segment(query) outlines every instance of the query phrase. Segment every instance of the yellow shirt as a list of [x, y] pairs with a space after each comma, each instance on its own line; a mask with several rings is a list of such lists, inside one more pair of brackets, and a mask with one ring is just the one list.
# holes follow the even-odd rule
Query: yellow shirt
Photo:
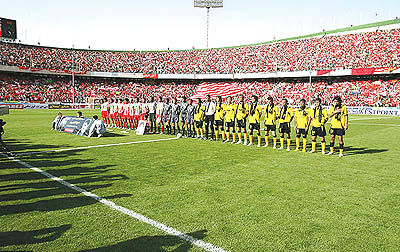
[[246, 112], [247, 111], [249, 110], [248, 105], [249, 104], [242, 103], [238, 103], [237, 106], [236, 118], [239, 120], [245, 119], [247, 115]]
[[235, 116], [237, 107], [235, 104], [228, 104], [226, 105], [225, 106], [225, 121], [227, 122], [231, 122], [235, 120]]
[[257, 103], [254, 104], [250, 103], [249, 105], [248, 103], [249, 111], [248, 109], [249, 115], [249, 123], [260, 123], [260, 119], [262, 114], [262, 110], [260, 105]]
[[203, 105], [199, 105], [199, 104], [195, 106], [195, 110], [194, 119], [196, 121], [203, 121], [205, 116], [205, 106]]
[[[338, 129], [343, 129], [345, 126], [345, 116], [348, 115], [347, 110], [347, 109], [346, 105], [342, 105], [340, 114], [337, 114], [332, 117], [331, 126], [331, 128]], [[333, 113], [335, 109], [332, 105], [330, 108], [329, 114]]]
[[[310, 116], [312, 119], [311, 123], [312, 127], [320, 127], [324, 125], [328, 119], [328, 117], [329, 117], [327, 112], [324, 108], [320, 106], [321, 107], [316, 107], [310, 111]], [[320, 114], [321, 112], [321, 116]]]
[[284, 108], [283, 106], [281, 109], [280, 107], [279, 114], [279, 122], [282, 123], [290, 123], [293, 117], [293, 112], [292, 108], [288, 107], [287, 108], [285, 113]]
[[265, 116], [264, 117], [264, 124], [267, 125], [276, 125], [276, 120], [279, 113], [279, 111], [278, 107], [274, 106], [266, 105], [264, 109]]
[[220, 103], [216, 103], [216, 107], [215, 120], [223, 120], [224, 118], [225, 109], [226, 105], [224, 103], [218, 104]]
[[306, 129], [310, 115], [311, 111], [310, 108], [306, 107], [303, 109], [301, 109], [300, 107], [296, 110], [295, 115], [297, 124], [297, 128], [300, 129]]

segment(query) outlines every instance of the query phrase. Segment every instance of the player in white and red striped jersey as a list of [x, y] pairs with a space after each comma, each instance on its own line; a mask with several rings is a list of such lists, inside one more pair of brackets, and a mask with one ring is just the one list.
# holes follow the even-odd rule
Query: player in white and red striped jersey
[[110, 112], [111, 125], [112, 127], [116, 127], [116, 123], [115, 119], [116, 120], [115, 116], [116, 110], [116, 104], [114, 100], [115, 99], [110, 99], [109, 114]]
[[134, 122], [135, 128], [137, 128], [139, 120], [140, 120], [141, 109], [141, 105], [138, 96], [135, 100], [134, 107]]
[[108, 112], [109, 107], [109, 104], [107, 100], [105, 99], [103, 100], [102, 98], [101, 103], [101, 114], [102, 120], [104, 124], [107, 124], [109, 116], [109, 110]]
[[147, 120], [148, 110], [149, 110], [148, 105], [146, 102], [146, 99], [144, 98], [142, 99], [141, 108], [141, 116], [140, 120]]
[[123, 126], [126, 130], [128, 128], [128, 124], [129, 112], [129, 99], [127, 98], [126, 97], [123, 104], [124, 110], [123, 122]]
[[119, 102], [117, 108], [118, 106], [118, 128], [122, 128], [123, 126], [124, 109], [123, 99], [119, 99]]
[[132, 98], [129, 103], [128, 106], [129, 113], [128, 122], [129, 129], [134, 129], [134, 99]]
[[158, 133], [160, 133], [164, 130], [163, 127], [162, 117], [163, 113], [164, 106], [163, 99], [162, 97], [159, 97], [159, 101], [157, 102], [156, 109], [156, 120], [158, 131]]

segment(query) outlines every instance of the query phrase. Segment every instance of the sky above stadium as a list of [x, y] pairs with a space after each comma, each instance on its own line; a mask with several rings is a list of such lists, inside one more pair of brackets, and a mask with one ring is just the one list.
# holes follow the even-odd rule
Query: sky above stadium
[[[126, 1], [118, 0], [110, 1], [96, 0], [40, 1], [16, 0], [10, 1], [0, 0], [0, 17], [8, 18], [17, 20], [17, 34], [22, 43], [62, 47], [88, 48], [95, 49], [128, 50], [155, 50], [205, 48], [206, 42], [206, 9], [193, 8], [193, 0], [180, 0]], [[240, 45], [266, 41], [327, 30], [391, 19], [400, 16], [400, 5], [398, 0], [382, 0], [378, 1], [362, 0], [339, 0], [333, 1], [311, 0], [300, 1], [224, 0], [224, 9], [211, 9], [210, 22], [209, 47], [216, 47]]]

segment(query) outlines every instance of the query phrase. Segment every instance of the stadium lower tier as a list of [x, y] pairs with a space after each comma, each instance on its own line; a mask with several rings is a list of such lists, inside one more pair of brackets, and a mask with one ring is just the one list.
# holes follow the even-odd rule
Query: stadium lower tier
[[222, 97], [233, 96], [236, 102], [238, 94], [243, 94], [248, 102], [252, 95], [257, 95], [261, 104], [265, 104], [270, 95], [277, 101], [283, 98], [287, 98], [290, 104], [296, 104], [302, 98], [308, 100], [319, 97], [325, 105], [330, 104], [333, 98], [338, 95], [343, 99], [344, 103], [350, 106], [377, 106], [400, 107], [400, 76], [382, 76], [376, 77], [370, 76], [355, 79], [337, 78], [324, 78], [314, 79], [310, 85], [309, 81], [304, 79], [249, 81], [229, 81], [207, 82], [179, 81], [175, 82], [169, 81], [152, 81], [109, 79], [95, 79], [79, 78], [75, 80], [75, 85], [71, 85], [71, 79], [64, 77], [49, 77], [15, 74], [0, 74], [0, 101], [56, 102], [70, 103], [68, 102], [84, 103], [90, 100], [98, 100], [104, 98], [138, 98], [148, 100], [152, 97], [161, 97], [178, 98], [183, 96], [203, 99], [207, 93], [213, 96], [222, 95]]

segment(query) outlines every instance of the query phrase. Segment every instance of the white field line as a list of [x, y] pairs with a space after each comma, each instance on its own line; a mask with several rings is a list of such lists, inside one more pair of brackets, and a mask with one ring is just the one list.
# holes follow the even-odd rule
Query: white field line
[[358, 125], [373, 126], [389, 126], [400, 127], [400, 124], [387, 124], [371, 123], [366, 123], [368, 124], [360, 123], [350, 123], [353, 125]]
[[120, 143], [108, 144], [91, 146], [77, 147], [73, 148], [69, 148], [52, 150], [41, 151], [31, 152], [14, 153], [15, 155], [20, 156], [31, 155], [45, 153], [59, 152], [75, 150], [79, 150], [95, 148], [106, 147], [112, 146], [129, 145], [133, 144], [146, 143], [163, 141], [174, 140], [179, 139], [175, 137], [173, 138], [155, 139], [151, 140], [147, 140], [131, 142]]
[[8, 157], [0, 152], [0, 156], [6, 157], [10, 160], [18, 163], [53, 180], [65, 186], [81, 193], [113, 209], [129, 216], [139, 221], [143, 222], [152, 226], [164, 232], [177, 237], [190, 243], [191, 244], [210, 252], [225, 252], [227, 251], [214, 245], [193, 237], [175, 229], [164, 224], [151, 219], [143, 215], [118, 205], [111, 201], [105, 199], [97, 195], [85, 190], [70, 183], [62, 179], [33, 166], [27, 163], [13, 157]]
[[359, 118], [349, 119], [349, 121], [354, 121], [363, 120], [367, 120], [382, 119], [393, 119], [396, 117], [391, 117], [385, 116], [387, 117], [375, 117]]

